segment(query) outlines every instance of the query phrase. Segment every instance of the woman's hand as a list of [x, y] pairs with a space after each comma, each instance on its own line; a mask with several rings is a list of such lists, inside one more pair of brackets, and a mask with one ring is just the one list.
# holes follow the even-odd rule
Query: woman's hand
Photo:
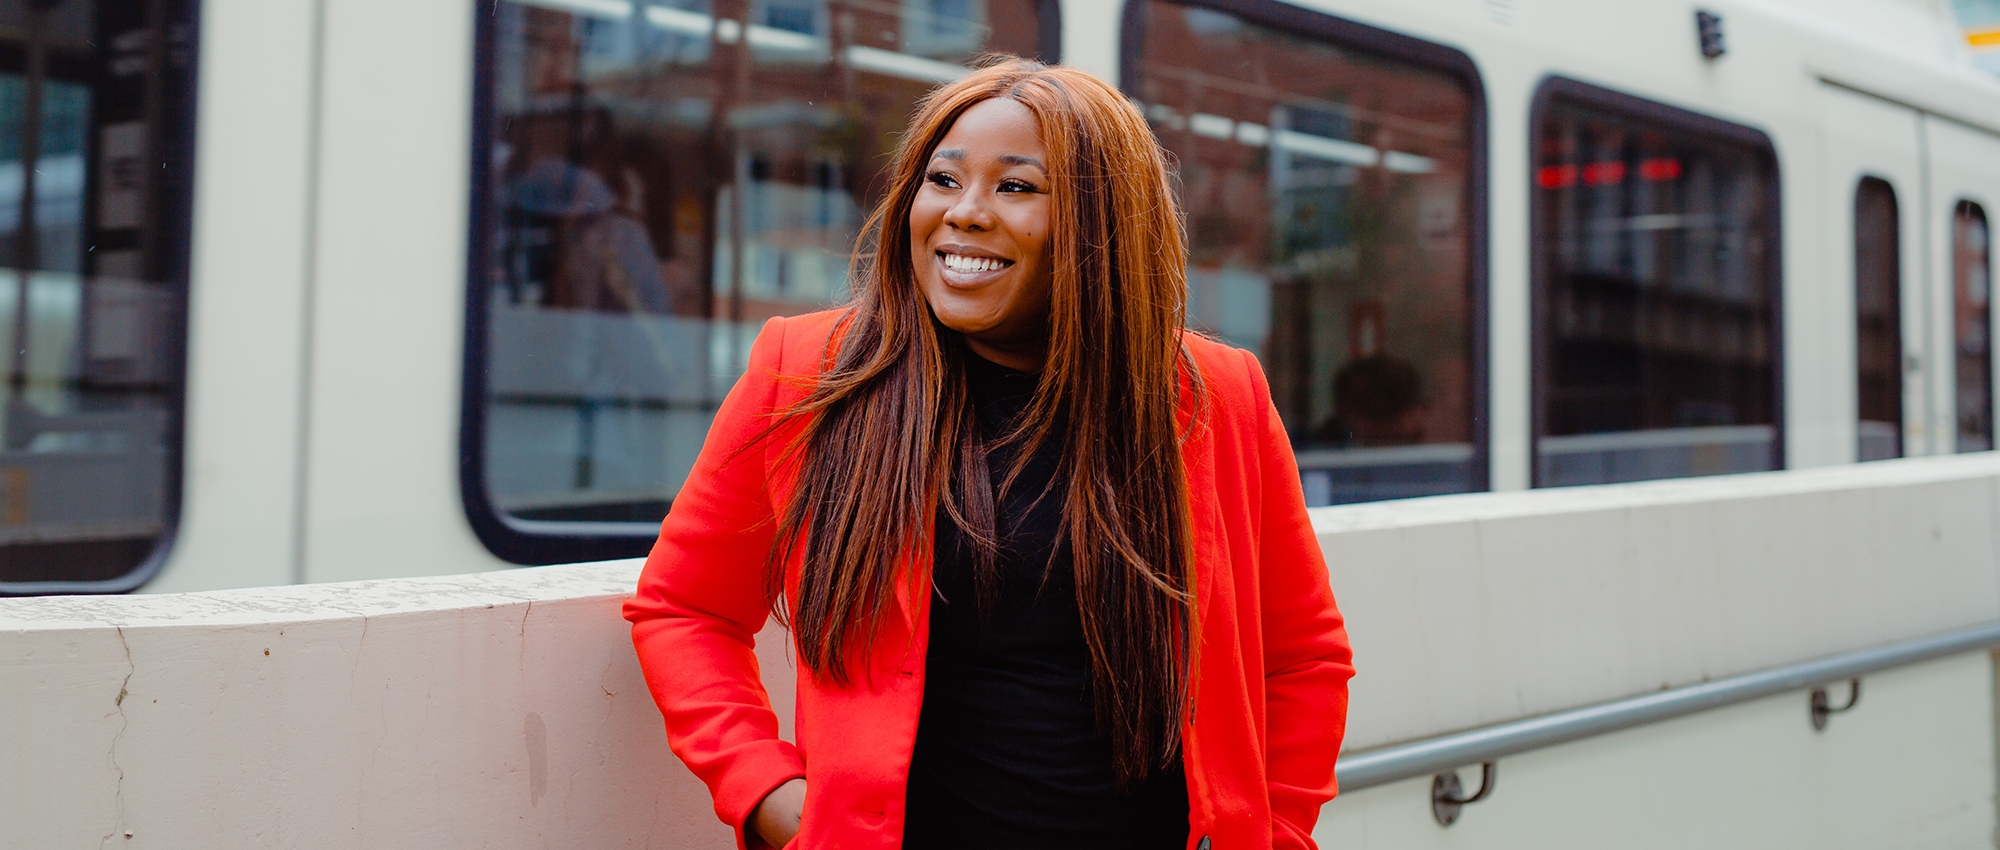
[[774, 848], [782, 848], [794, 838], [799, 831], [802, 817], [807, 785], [803, 778], [794, 778], [770, 792], [751, 813], [750, 825], [757, 835]]

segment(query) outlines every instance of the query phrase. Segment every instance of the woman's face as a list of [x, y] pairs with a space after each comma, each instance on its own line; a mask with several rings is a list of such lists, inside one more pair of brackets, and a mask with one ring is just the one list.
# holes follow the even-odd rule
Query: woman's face
[[1046, 155], [1033, 115], [1017, 101], [994, 97], [964, 111], [937, 146], [910, 211], [909, 225], [915, 278], [939, 323], [962, 334], [974, 352], [998, 364], [1026, 372], [1039, 369], [1045, 357], [1051, 282], [1049, 230], [1051, 187]]

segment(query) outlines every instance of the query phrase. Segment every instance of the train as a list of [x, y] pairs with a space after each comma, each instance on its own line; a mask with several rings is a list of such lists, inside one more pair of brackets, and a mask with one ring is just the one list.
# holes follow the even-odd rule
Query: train
[[1069, 64], [1119, 84], [1171, 154], [1186, 216], [1190, 326], [1258, 354], [1315, 508], [1446, 494], [1785, 470], [1994, 448], [1992, 213], [2000, 208], [2000, 78], [1976, 68], [1947, 3], [1885, 0], [1304, 0], [37, 0], [0, 6], [0, 332], [8, 341], [0, 453], [0, 594], [163, 592], [454, 573], [643, 557], [763, 321], [841, 304], [861, 227], [917, 99], [995, 53]]

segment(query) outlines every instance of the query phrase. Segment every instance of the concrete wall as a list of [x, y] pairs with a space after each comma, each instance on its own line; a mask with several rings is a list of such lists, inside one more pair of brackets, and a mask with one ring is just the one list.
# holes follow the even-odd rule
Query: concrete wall
[[1478, 494], [1319, 510], [1314, 516], [1358, 655], [1349, 745], [1367, 748], [1755, 670], [2000, 619], [2000, 457], [1984, 455], [1901, 460], [1776, 473], [1502, 494]]
[[[0, 847], [722, 847], [729, 843], [702, 790], [668, 753], [616, 610], [637, 564], [617, 563], [431, 578], [153, 596], [0, 600]], [[1477, 726], [2000, 619], [2000, 458], [1978, 455], [1661, 483], [1440, 498], [1314, 512], [1358, 652], [1350, 743], [1357, 749]], [[1331, 846], [1772, 846], [1963, 846], [1990, 841], [1995, 821], [1992, 665], [1980, 653], [1871, 678], [1861, 708], [1816, 736], [1807, 725], [1803, 693], [1505, 760], [1498, 793], [1450, 831], [1431, 825], [1421, 780], [1361, 792], [1330, 804], [1321, 832]], [[781, 642], [765, 641], [766, 668], [787, 677]], [[789, 682], [773, 681], [774, 703], [790, 704]]]

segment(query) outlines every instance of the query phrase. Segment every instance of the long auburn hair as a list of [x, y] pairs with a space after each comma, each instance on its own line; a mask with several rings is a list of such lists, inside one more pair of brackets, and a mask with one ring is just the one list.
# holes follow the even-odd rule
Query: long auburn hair
[[1059, 534], [1071, 553], [1098, 726], [1111, 738], [1117, 777], [1127, 785], [1172, 763], [1190, 698], [1196, 618], [1190, 512], [1176, 406], [1185, 381], [1198, 398], [1201, 384], [1183, 348], [1186, 238], [1166, 159], [1141, 115], [1116, 89], [1083, 72], [1011, 57], [992, 57], [984, 67], [931, 93], [921, 104], [895, 158], [888, 194], [870, 216], [856, 252], [854, 299], [808, 396], [783, 414], [808, 419], [797, 444], [798, 480], [765, 575], [774, 600], [784, 591], [785, 564], [803, 546], [799, 585], [773, 611], [794, 633], [800, 661], [815, 674], [846, 685], [866, 661], [883, 619], [896, 611], [897, 582], [927, 594], [929, 576], [901, 572], [900, 565], [934, 545], [934, 524], [954, 521], [973, 547], [982, 585], [990, 588], [998, 546], [994, 488], [962, 367], [969, 353], [960, 336], [937, 323], [914, 277], [909, 215], [934, 149], [960, 115], [984, 100], [1010, 97], [1032, 112], [1049, 159], [1053, 274], [1046, 364], [1019, 424], [994, 445], [1018, 445], [1017, 461], [999, 484], [1004, 493], [1038, 445], [1053, 440], [1061, 449], [1056, 482], [1067, 487]]

